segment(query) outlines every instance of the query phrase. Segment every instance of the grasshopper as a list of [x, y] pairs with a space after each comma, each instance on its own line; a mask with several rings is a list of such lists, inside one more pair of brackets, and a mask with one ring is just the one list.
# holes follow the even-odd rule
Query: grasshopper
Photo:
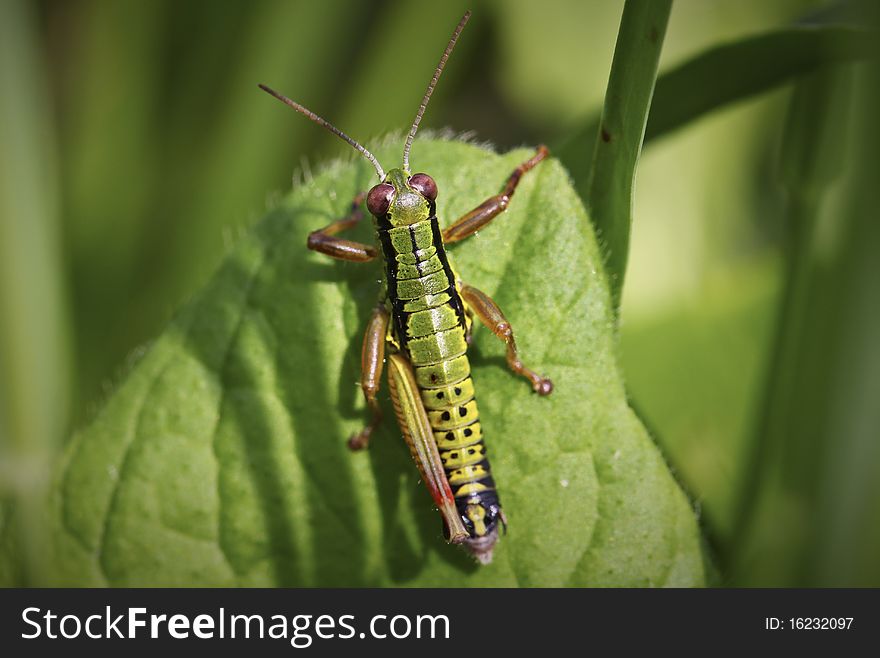
[[[450, 265], [445, 246], [468, 238], [506, 210], [522, 176], [549, 156], [544, 145], [510, 174], [501, 192], [487, 199], [443, 230], [436, 215], [437, 184], [427, 173], [410, 174], [409, 154], [420, 122], [447, 61], [471, 14], [467, 12], [458, 23], [428, 86], [404, 145], [402, 167], [385, 172], [375, 157], [359, 143], [310, 110], [266, 86], [259, 87], [341, 138], [372, 163], [381, 182], [355, 198], [350, 214], [309, 235], [307, 248], [337, 259], [362, 263], [381, 258], [384, 265], [384, 286], [377, 306], [372, 312], [363, 341], [361, 387], [372, 417], [363, 429], [348, 440], [351, 450], [364, 449], [383, 418], [378, 396], [383, 369], [387, 366], [389, 390], [399, 426], [425, 483], [443, 518], [446, 540], [462, 545], [481, 563], [490, 563], [500, 524], [507, 526], [487, 457], [467, 352], [474, 315], [506, 344], [506, 360], [512, 371], [528, 379], [536, 393], [545, 397], [553, 391], [552, 382], [524, 365], [517, 349], [513, 329], [496, 303], [486, 294], [462, 281]], [[378, 247], [339, 238], [338, 234], [359, 224], [364, 216], [361, 208], [364, 202], [373, 219]]]

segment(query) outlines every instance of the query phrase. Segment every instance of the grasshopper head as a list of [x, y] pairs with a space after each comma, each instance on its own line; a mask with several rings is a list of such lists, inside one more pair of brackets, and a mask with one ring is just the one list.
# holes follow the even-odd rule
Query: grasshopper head
[[402, 169], [391, 169], [385, 177], [383, 182], [372, 188], [367, 195], [367, 206], [370, 213], [383, 223], [392, 227], [407, 226], [427, 219], [434, 214], [437, 186], [431, 177], [426, 174], [418, 173], [410, 176]]

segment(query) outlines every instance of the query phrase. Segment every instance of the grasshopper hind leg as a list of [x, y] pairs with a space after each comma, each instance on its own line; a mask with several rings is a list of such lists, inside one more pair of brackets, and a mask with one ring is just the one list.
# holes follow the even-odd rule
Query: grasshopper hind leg
[[529, 380], [535, 392], [542, 396], [547, 396], [553, 392], [553, 382], [548, 378], [540, 375], [529, 368], [522, 362], [515, 340], [511, 325], [495, 302], [487, 295], [481, 291], [463, 283], [461, 287], [461, 296], [470, 309], [474, 312], [484, 325], [491, 329], [496, 336], [506, 344], [507, 348], [506, 359], [509, 367], [513, 372], [522, 376]]
[[392, 401], [404, 439], [421, 474], [423, 480], [444, 520], [446, 539], [451, 543], [468, 543], [469, 534], [465, 527], [448, 480], [435, 438], [434, 433], [420, 394], [419, 389], [412, 367], [407, 358], [400, 354], [390, 354], [388, 362], [388, 380]]

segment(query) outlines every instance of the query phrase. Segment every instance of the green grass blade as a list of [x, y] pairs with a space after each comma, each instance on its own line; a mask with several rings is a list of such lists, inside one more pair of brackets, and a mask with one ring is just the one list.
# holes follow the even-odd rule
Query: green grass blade
[[876, 36], [867, 30], [838, 26], [805, 26], [789, 28], [755, 36], [711, 49], [660, 76], [657, 82], [653, 107], [646, 130], [645, 141], [655, 139], [720, 107], [767, 91], [791, 79], [830, 64], [847, 62], [866, 57]]
[[[645, 144], [689, 123], [714, 110], [761, 93], [830, 64], [864, 59], [869, 53], [873, 36], [869, 31], [851, 27], [823, 26], [819, 27], [794, 27], [756, 36], [708, 50], [658, 77], [650, 114], [644, 136]], [[594, 116], [573, 136], [554, 151], [567, 166], [583, 197], [592, 202], [592, 195], [604, 192], [587, 185], [587, 180], [597, 180], [591, 169], [594, 164], [581, 155], [591, 149], [600, 141], [600, 120]], [[628, 242], [629, 225], [621, 224], [619, 234], [611, 232], [607, 245], [612, 252], [609, 271], [621, 284], [623, 276], [621, 265], [625, 265], [627, 253], [613, 255], [615, 236], [619, 242], [618, 249], [625, 248]]]
[[[651, 110], [644, 134], [645, 143], [662, 136], [716, 109], [761, 93], [829, 64], [850, 62], [868, 57], [874, 35], [866, 29], [837, 26], [811, 26], [790, 28], [756, 36], [709, 50], [658, 77]], [[607, 168], [597, 173], [594, 169], [603, 157], [613, 161], [614, 153], [602, 136], [614, 139], [606, 100], [605, 118], [589, 120], [573, 137], [555, 150], [568, 168], [583, 198], [588, 200], [601, 239], [608, 252], [608, 265], [613, 289], [618, 301], [625, 271], [631, 218], [615, 220], [617, 209], [627, 207], [632, 178], [614, 179]], [[598, 158], [591, 163], [583, 157], [584, 150], [594, 148]], [[616, 85], [614, 97], [636, 102]], [[629, 158], [634, 168], [638, 155], [637, 148]], [[609, 99], [614, 79], [614, 71], [609, 82]], [[633, 78], [636, 73], [626, 70]], [[618, 165], [625, 171], [624, 163]]]
[[[48, 7], [53, 33], [44, 38], [59, 50], [47, 50], [48, 63], [55, 76], [69, 84], [57, 84], [60, 178], [62, 185], [65, 259], [74, 325], [75, 386], [72, 391], [74, 413], [80, 416], [85, 402], [92, 399], [109, 371], [131, 347], [126, 326], [138, 313], [139, 286], [149, 277], [138, 277], [135, 271], [146, 228], [156, 221], [161, 198], [166, 194], [162, 181], [161, 140], [154, 134], [161, 124], [157, 99], [163, 80], [161, 73], [163, 46], [161, 13], [157, 3], [92, 2], [67, 4]], [[57, 61], [65, 61], [70, 78], [58, 72]]]
[[40, 573], [34, 562], [44, 543], [37, 506], [46, 482], [50, 458], [59, 445], [67, 424], [68, 369], [66, 309], [60, 267], [60, 227], [52, 120], [43, 63], [38, 50], [39, 32], [37, 15], [30, 3], [15, 1], [0, 4], [0, 105], [0, 298], [0, 544], [17, 558], [0, 562], [0, 585], [40, 584]]
[[[875, 400], [880, 371], [876, 345], [880, 308], [875, 288], [878, 272], [876, 253], [880, 245], [872, 187], [877, 173], [876, 128], [876, 81], [861, 79], [861, 96], [853, 96], [853, 70], [829, 68], [801, 80], [795, 89], [782, 152], [781, 182], [788, 195], [789, 236], [786, 285], [762, 412], [744, 477], [734, 567], [739, 583], [779, 586], [876, 585], [880, 580], [876, 559], [878, 540], [876, 510], [880, 494], [875, 480], [880, 454], [876, 438], [880, 423]], [[831, 192], [842, 174], [845, 193], [835, 202]], [[854, 124], [850, 104], [855, 97], [861, 101], [853, 103], [861, 120]]]
[[624, 8], [601, 119], [593, 155], [593, 163], [589, 180], [579, 182], [579, 191], [585, 196], [605, 256], [614, 309], [618, 309], [626, 266], [632, 213], [632, 197], [636, 170], [655, 82], [659, 57], [671, 7], [671, 0], [628, 0]]

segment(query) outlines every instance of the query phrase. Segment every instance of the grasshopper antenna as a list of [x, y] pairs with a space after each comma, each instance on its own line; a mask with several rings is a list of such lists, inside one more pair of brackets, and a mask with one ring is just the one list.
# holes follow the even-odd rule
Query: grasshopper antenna
[[412, 144], [420, 123], [432, 94], [448, 59], [460, 35], [471, 15], [471, 11], [467, 11], [462, 18], [455, 29], [451, 38], [443, 54], [426, 91], [406, 141], [403, 156], [403, 167], [404, 171], [409, 172], [409, 156]]
[[[360, 144], [327, 121], [305, 107], [263, 84], [258, 84], [259, 88], [268, 93], [344, 140], [371, 162], [381, 180], [385, 180], [385, 173], [375, 156]], [[435, 77], [440, 77], [438, 73]]]

